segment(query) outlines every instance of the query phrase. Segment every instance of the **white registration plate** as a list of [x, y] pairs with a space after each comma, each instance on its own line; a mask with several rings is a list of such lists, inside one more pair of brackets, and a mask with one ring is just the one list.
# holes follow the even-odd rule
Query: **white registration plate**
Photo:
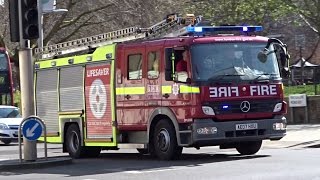
[[247, 124], [236, 124], [236, 130], [249, 130], [258, 129], [258, 124], [256, 123], [249, 123]]

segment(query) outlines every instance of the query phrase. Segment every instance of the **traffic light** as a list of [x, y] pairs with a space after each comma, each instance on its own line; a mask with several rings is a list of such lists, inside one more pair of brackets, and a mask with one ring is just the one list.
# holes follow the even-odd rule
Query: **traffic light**
[[11, 41], [14, 42], [18, 42], [20, 41], [19, 36], [19, 15], [18, 0], [9, 0], [9, 9], [10, 27], [10, 33]]
[[22, 29], [23, 39], [35, 39], [39, 38], [39, 28], [38, 17], [38, 13], [37, 4], [38, 6], [37, 0], [21, 0], [21, 16], [20, 14], [22, 21]]

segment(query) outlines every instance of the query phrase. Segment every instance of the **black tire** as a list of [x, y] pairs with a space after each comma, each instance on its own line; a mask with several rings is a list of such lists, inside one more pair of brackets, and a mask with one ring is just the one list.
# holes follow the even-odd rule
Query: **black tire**
[[101, 147], [85, 147], [85, 155], [83, 155], [90, 158], [94, 158], [99, 156], [101, 151]]
[[241, 142], [236, 145], [236, 150], [242, 155], [252, 155], [256, 153], [260, 150], [262, 144], [262, 140], [258, 141], [255, 141]]
[[174, 127], [169, 120], [165, 119], [161, 119], [156, 125], [154, 130], [152, 139], [153, 147], [153, 152], [158, 158], [162, 160], [166, 160], [179, 159], [182, 153], [183, 148], [178, 146], [177, 142], [176, 133]]
[[77, 124], [72, 124], [68, 127], [67, 132], [65, 140], [66, 139], [65, 144], [66, 142], [66, 148], [69, 154], [72, 158], [81, 158], [85, 156], [86, 152], [86, 148], [82, 146], [81, 145], [82, 140], [79, 128]]
[[149, 150], [147, 149], [139, 149], [138, 147], [137, 152], [138, 150], [139, 154], [146, 155], [144, 154], [149, 154]]
[[9, 145], [12, 141], [10, 140], [1, 140], [5, 145]]

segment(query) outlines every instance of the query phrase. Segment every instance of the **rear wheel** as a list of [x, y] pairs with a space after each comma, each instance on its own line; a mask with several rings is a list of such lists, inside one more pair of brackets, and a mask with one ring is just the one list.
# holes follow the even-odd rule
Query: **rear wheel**
[[242, 155], [251, 155], [257, 153], [260, 149], [262, 144], [262, 140], [258, 141], [255, 141], [241, 142], [240, 143], [236, 145], [236, 150]]
[[183, 148], [178, 146], [177, 142], [176, 133], [174, 127], [170, 122], [170, 121], [166, 119], [161, 119], [156, 125], [153, 133], [154, 133], [152, 138], [153, 148], [153, 152], [159, 159], [164, 160], [168, 160], [177, 159], [181, 157], [182, 151]]
[[72, 158], [79, 158], [84, 157], [84, 156], [86, 153], [86, 148], [82, 146], [81, 145], [82, 139], [81, 141], [81, 136], [79, 128], [77, 124], [71, 124], [68, 128], [66, 136], [66, 147], [69, 154]]
[[9, 145], [12, 141], [10, 140], [1, 140], [5, 145]]

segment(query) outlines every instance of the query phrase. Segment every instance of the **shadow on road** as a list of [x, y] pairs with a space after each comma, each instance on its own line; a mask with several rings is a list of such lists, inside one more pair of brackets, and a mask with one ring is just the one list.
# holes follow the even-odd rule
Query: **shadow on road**
[[0, 175], [5, 176], [10, 176], [28, 174], [34, 173], [41, 174], [62, 174], [66, 177], [71, 176], [81, 176], [102, 174], [111, 173], [126, 172], [124, 173], [136, 172], [140, 173], [149, 172], [160, 170], [180, 169], [183, 168], [187, 169], [193, 167], [198, 166], [202, 166], [206, 164], [223, 162], [263, 158], [269, 157], [271, 155], [261, 155], [243, 156], [236, 154], [183, 154], [180, 160], [170, 161], [160, 161], [155, 159], [150, 156], [146, 155], [142, 155], [135, 153], [102, 153], [99, 158], [85, 159], [75, 159], [71, 165], [60, 166], [42, 169], [37, 169], [19, 170], [7, 172], [0, 172]]

